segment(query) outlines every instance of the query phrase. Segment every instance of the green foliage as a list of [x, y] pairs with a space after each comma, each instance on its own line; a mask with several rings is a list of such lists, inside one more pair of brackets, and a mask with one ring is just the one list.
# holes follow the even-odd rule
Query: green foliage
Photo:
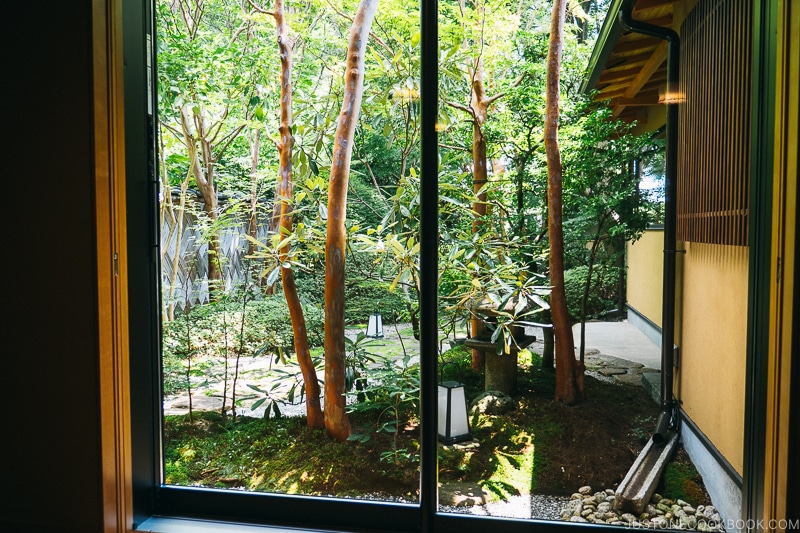
[[386, 214], [389, 208], [387, 203], [379, 194], [373, 185], [367, 184], [361, 179], [356, 178], [350, 180], [348, 194], [347, 216], [352, 225], [357, 224], [366, 227], [376, 227], [381, 221]]
[[349, 441], [368, 442], [374, 433], [388, 433], [393, 435], [392, 446], [381, 455], [381, 460], [391, 463], [399, 463], [418, 462], [418, 454], [414, 451], [397, 446], [397, 437], [405, 425], [418, 418], [418, 408], [420, 385], [418, 365], [410, 365], [410, 355], [405, 355], [402, 360], [384, 359], [380, 366], [371, 368], [360, 377], [356, 378], [356, 393], [352, 393], [357, 400], [348, 406], [348, 413], [371, 413], [374, 417], [370, 431], [351, 433]]
[[[225, 356], [241, 349], [241, 355], [275, 354], [293, 349], [293, 335], [291, 323], [288, 319], [288, 309], [284, 299], [278, 296], [264, 300], [249, 302], [246, 308], [244, 328], [242, 330], [242, 302], [230, 301], [206, 304], [194, 307], [188, 314], [181, 315], [171, 322], [163, 323], [163, 344], [164, 380], [165, 393], [174, 392], [186, 386], [184, 361], [189, 357], [196, 358]], [[304, 307], [310, 346], [322, 345], [323, 312], [316, 306], [307, 303]]]
[[352, 324], [361, 323], [366, 323], [370, 314], [377, 312], [381, 314], [385, 323], [401, 322], [408, 320], [408, 311], [405, 300], [399, 291], [389, 292], [389, 282], [366, 279], [353, 280], [347, 284], [345, 294], [346, 308], [345, 313], [347, 322]]
[[[597, 317], [617, 306], [617, 297], [620, 269], [615, 267], [596, 268], [593, 273], [586, 313], [587, 318]], [[588, 266], [579, 266], [564, 272], [566, 298], [569, 312], [574, 321], [578, 322], [580, 315], [580, 309], [588, 274]]]

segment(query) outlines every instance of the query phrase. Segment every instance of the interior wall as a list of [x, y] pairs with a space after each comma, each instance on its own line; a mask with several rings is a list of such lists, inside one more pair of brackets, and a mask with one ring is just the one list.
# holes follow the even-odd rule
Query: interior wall
[[684, 248], [681, 288], [682, 298], [680, 327], [676, 331], [676, 342], [680, 348], [679, 368], [676, 374], [676, 394], [684, 410], [740, 475], [742, 474], [747, 327], [748, 248], [702, 244], [686, 242]]
[[6, 414], [3, 432], [4, 461], [0, 486], [0, 531], [101, 532], [103, 523], [101, 482], [96, 249], [94, 222], [94, 189], [91, 18], [91, 1], [71, 1], [68, 7], [31, 2], [4, 2], [0, 14], [4, 21], [3, 42], [8, 42], [2, 103], [6, 143], [4, 147], [4, 197], [3, 218], [7, 243], [4, 247], [3, 352], [11, 367], [4, 370], [3, 391]]

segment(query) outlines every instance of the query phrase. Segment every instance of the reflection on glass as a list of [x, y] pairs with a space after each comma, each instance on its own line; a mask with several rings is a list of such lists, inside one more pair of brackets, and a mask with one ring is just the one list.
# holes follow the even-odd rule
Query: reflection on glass
[[[172, 484], [259, 491], [417, 502], [419, 486], [418, 222], [419, 113], [418, 4], [401, 1], [388, 3], [366, 2], [334, 8], [328, 3], [243, 2], [231, 0], [181, 1], [156, 1], [158, 65], [162, 296], [163, 305], [164, 481]], [[363, 93], [352, 73], [363, 72]], [[350, 45], [362, 48], [347, 58]]]

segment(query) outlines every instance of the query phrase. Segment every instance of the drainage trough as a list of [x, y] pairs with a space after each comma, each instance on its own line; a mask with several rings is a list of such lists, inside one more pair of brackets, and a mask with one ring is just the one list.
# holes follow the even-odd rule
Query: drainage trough
[[653, 438], [649, 440], [645, 447], [639, 455], [615, 493], [614, 508], [626, 511], [639, 515], [644, 511], [657, 486], [661, 476], [673, 453], [678, 443], [678, 432], [668, 432], [666, 442], [661, 446], [655, 444]]

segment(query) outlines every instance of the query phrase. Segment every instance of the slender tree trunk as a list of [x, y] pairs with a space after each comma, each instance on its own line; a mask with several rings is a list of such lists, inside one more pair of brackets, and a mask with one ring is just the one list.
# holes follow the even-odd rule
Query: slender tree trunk
[[[277, 41], [279, 46], [281, 63], [280, 115], [279, 138], [276, 142], [279, 152], [279, 182], [277, 188], [280, 199], [280, 235], [289, 235], [293, 231], [292, 214], [293, 182], [292, 177], [292, 159], [293, 139], [291, 131], [292, 121], [292, 44], [289, 37], [289, 28], [285, 18], [284, 7], [284, 0], [276, 0], [274, 15], [277, 27]], [[306, 396], [307, 426], [314, 428], [323, 428], [324, 424], [320, 400], [320, 388], [317, 375], [309, 351], [307, 330], [302, 306], [298, 296], [292, 268], [281, 265], [281, 275], [284, 294], [288, 307], [293, 330], [295, 352], [304, 380]], [[286, 244], [279, 251], [279, 259], [282, 265], [288, 264], [290, 246]]]
[[544, 137], [548, 170], [548, 190], [550, 253], [550, 274], [552, 289], [550, 301], [554, 327], [555, 343], [556, 385], [555, 400], [567, 404], [573, 404], [583, 398], [583, 365], [575, 360], [574, 342], [569, 314], [567, 309], [564, 282], [564, 246], [562, 222], [562, 168], [558, 137], [560, 66], [562, 51], [566, 0], [555, 0], [553, 10], [548, 57], [548, 66], [546, 88], [546, 112], [544, 128]]
[[[543, 369], [552, 370], [554, 369], [554, 334], [552, 326], [547, 328], [543, 328], [543, 341], [542, 366]], [[551, 323], [552, 319], [550, 310], [548, 309], [542, 313], [542, 318], [545, 323]]]
[[[478, 233], [484, 224], [487, 210], [487, 196], [485, 186], [488, 182], [487, 153], [486, 139], [482, 128], [485, 123], [489, 106], [495, 100], [487, 98], [483, 80], [482, 59], [478, 57], [473, 74], [470, 106], [468, 110], [472, 114], [473, 136], [472, 150], [473, 162], [473, 191], [475, 198], [472, 209], [475, 213], [472, 224], [472, 234]], [[483, 370], [485, 363], [485, 352], [473, 348], [472, 355], [472, 369], [478, 371]], [[472, 318], [472, 333], [474, 337], [481, 337], [486, 329], [482, 320], [474, 314]]]
[[[204, 209], [212, 225], [218, 220], [218, 199], [215, 186], [214, 177], [215, 161], [213, 157], [211, 144], [207, 137], [206, 127], [203, 109], [192, 108], [187, 105], [181, 109], [182, 126], [185, 144], [188, 148], [193, 176], [204, 201]], [[219, 236], [216, 230], [208, 241], [208, 280], [222, 280]]]
[[[250, 217], [248, 227], [248, 234], [254, 239], [258, 238], [258, 215], [257, 211], [258, 201], [258, 172], [257, 174], [260, 152], [260, 139], [261, 129], [255, 129], [249, 139], [251, 160], [250, 183]], [[253, 255], [256, 250], [256, 244], [251, 240], [248, 246], [248, 255]]]
[[324, 417], [326, 430], [335, 439], [343, 441], [350, 436], [350, 423], [346, 410], [345, 395], [345, 351], [344, 334], [345, 286], [346, 206], [349, 172], [354, 134], [360, 111], [363, 92], [364, 60], [370, 28], [378, 6], [378, 0], [362, 0], [352, 24], [348, 48], [345, 73], [345, 88], [342, 107], [335, 136], [330, 178], [326, 243], [325, 292], [325, 322], [324, 335], [325, 357], [325, 402]]
[[592, 286], [593, 273], [600, 241], [600, 232], [598, 231], [592, 243], [592, 247], [590, 253], [587, 276], [581, 300], [580, 315], [580, 333], [579, 356], [579, 361], [583, 364], [585, 356], [585, 329], [587, 314], [588, 301]]
[[[475, 195], [475, 200], [473, 204], [474, 217], [472, 225], [472, 234], [478, 233], [483, 224], [486, 213], [486, 192], [484, 187], [488, 180], [486, 149], [486, 143], [478, 117], [480, 113], [476, 112], [473, 122], [473, 143], [472, 147], [473, 163], [473, 191]], [[472, 368], [476, 371], [484, 370], [485, 362], [485, 353], [478, 349], [472, 349]], [[486, 329], [484, 323], [476, 314], [472, 316], [472, 333], [474, 337], [481, 337]], [[473, 104], [480, 106], [480, 102], [473, 98]], [[482, 115], [485, 120], [485, 109]]]

